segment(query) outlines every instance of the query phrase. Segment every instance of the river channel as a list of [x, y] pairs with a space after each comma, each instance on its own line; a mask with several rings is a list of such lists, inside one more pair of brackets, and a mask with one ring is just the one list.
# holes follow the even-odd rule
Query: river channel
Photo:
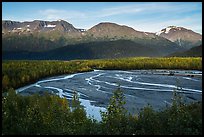
[[23, 95], [29, 95], [33, 94], [37, 92], [41, 94], [46, 91], [51, 92], [58, 95], [63, 98], [66, 98], [70, 101], [73, 95], [74, 90], [79, 94], [79, 99], [87, 112], [87, 116], [90, 116], [100, 121], [101, 119], [100, 115], [100, 111], [106, 111], [110, 98], [113, 94], [113, 91], [119, 87], [124, 93], [126, 102], [125, 107], [129, 113], [136, 113], [140, 111], [140, 109], [149, 104], [156, 110], [160, 110], [166, 107], [171, 105], [173, 92], [176, 88], [178, 93], [182, 96], [184, 102], [188, 103], [202, 100], [202, 71], [190, 70], [133, 70], [129, 71], [113, 70], [93, 70], [95, 71], [88, 72], [65, 75], [58, 76], [46, 78], [39, 81], [33, 84], [17, 89], [16, 88], [16, 92]]

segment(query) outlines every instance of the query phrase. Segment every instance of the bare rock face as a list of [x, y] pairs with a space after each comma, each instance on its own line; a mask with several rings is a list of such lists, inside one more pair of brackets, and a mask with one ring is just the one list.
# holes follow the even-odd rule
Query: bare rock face
[[[2, 20], [2, 51], [17, 51], [42, 52], [56, 49], [72, 45], [85, 44], [84, 48], [90, 48], [87, 43], [93, 42], [97, 49], [91, 47], [91, 50], [100, 51], [98, 45], [106, 44], [108, 48], [112, 48], [111, 52], [115, 52], [120, 46], [122, 52], [126, 46], [126, 48], [130, 45], [129, 49], [125, 49], [130, 53], [133, 49], [134, 46], [134, 55], [140, 55], [135, 53], [144, 48], [142, 55], [149, 56], [153, 56], [153, 51], [155, 56], [165, 56], [172, 53], [179, 51], [184, 51], [189, 49], [193, 47], [201, 45], [202, 39], [201, 35], [190, 30], [186, 29], [182, 27], [170, 26], [156, 33], [145, 32], [143, 31], [138, 31], [128, 26], [118, 24], [109, 22], [103, 22], [98, 24], [87, 30], [83, 29], [76, 28], [71, 24], [63, 20], [51, 21], [38, 20], [21, 22], [6, 20]], [[116, 48], [113, 46], [114, 44], [121, 45]], [[74, 49], [77, 47], [73, 47]]]
[[202, 35], [200, 35], [200, 34], [188, 29], [182, 27], [170, 26], [166, 28], [165, 28], [155, 34], [162, 37], [163, 37], [173, 42], [176, 42], [178, 45], [187, 49], [189, 49], [193, 47], [198, 46], [200, 43], [201, 45], [202, 39]]
[[108, 38], [122, 38], [126, 39], [143, 38], [154, 38], [155, 36], [154, 34], [142, 32], [133, 29], [133, 28], [123, 25], [119, 25], [115, 23], [105, 22], [101, 23], [100, 23], [94, 26], [90, 29], [87, 31], [88, 35], [92, 35], [97, 38], [107, 37]]
[[20, 33], [24, 33], [41, 32], [47, 32], [58, 31], [66, 33], [80, 33], [80, 30], [75, 28], [73, 25], [67, 22], [62, 20], [54, 21], [50, 21], [34, 20], [35, 21], [27, 22], [29, 21], [24, 22], [8, 21], [2, 21], [2, 32], [7, 33], [16, 33], [14, 32]]

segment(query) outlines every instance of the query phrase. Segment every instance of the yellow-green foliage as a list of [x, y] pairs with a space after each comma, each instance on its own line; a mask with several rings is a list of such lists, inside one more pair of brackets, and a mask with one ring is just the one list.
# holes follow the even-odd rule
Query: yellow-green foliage
[[[138, 115], [131, 115], [125, 116], [125, 111], [123, 111], [123, 98], [123, 94], [115, 94], [110, 100], [110, 104], [108, 108], [108, 112], [103, 115], [103, 121], [99, 123], [86, 117], [85, 111], [78, 104], [80, 103], [75, 102], [76, 111], [70, 111], [69, 104], [66, 99], [62, 99], [56, 96], [50, 95], [38, 96], [40, 95], [25, 96], [17, 95], [14, 90], [7, 91], [11, 88], [16, 88], [36, 81], [45, 77], [63, 74], [68, 74], [93, 70], [94, 69], [120, 69], [124, 70], [143, 69], [183, 69], [202, 70], [202, 58], [145, 58], [139, 57], [141, 58], [126, 58], [118, 59], [96, 60], [86, 60], [64, 61], [2, 61], [2, 90], [4, 93], [2, 99], [2, 134], [84, 134], [131, 134], [129, 135], [137, 134], [141, 135], [148, 134], [202, 134], [202, 103], [198, 103], [189, 105], [175, 105], [161, 112], [156, 112], [150, 107], [144, 108]], [[110, 106], [116, 106], [114, 108]], [[116, 115], [117, 119], [114, 118]]]
[[198, 57], [199, 58], [183, 58], [179, 57], [161, 58], [156, 58], [142, 57], [139, 57], [135, 58], [124, 58], [118, 59], [100, 60], [92, 60], [87, 63], [97, 66], [97, 68], [108, 69], [122, 69], [126, 70], [131, 69], [187, 69], [202, 70], [202, 58]]
[[3, 91], [11, 87], [13, 88], [17, 88], [36, 81], [43, 78], [50, 76], [75, 73], [79, 72], [90, 71], [94, 69], [118, 69], [123, 70], [146, 69], [183, 69], [188, 70], [186, 69], [197, 70], [202, 70], [202, 58], [199, 57], [195, 58], [182, 58], [178, 57], [164, 58], [156, 58], [140, 57], [135, 58], [131, 58], [109, 59], [87, 60], [60, 61], [47, 61], [49, 60], [43, 61], [2, 61], [2, 85]]

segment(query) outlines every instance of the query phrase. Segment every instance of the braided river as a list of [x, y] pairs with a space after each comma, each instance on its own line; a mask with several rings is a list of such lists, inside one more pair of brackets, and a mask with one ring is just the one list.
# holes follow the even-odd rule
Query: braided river
[[110, 98], [113, 94], [113, 91], [120, 87], [124, 94], [126, 103], [125, 106], [129, 113], [138, 113], [140, 110], [142, 108], [148, 104], [152, 106], [156, 110], [161, 110], [166, 107], [171, 106], [172, 102], [173, 92], [175, 90], [181, 95], [184, 102], [188, 103], [202, 100], [202, 71], [192, 70], [153, 70], [132, 70], [128, 71], [116, 70], [96, 70], [89, 72], [80, 73], [51, 77], [43, 79], [33, 84], [22, 87], [16, 90], [17, 93], [24, 95], [30, 95], [36, 93], [36, 92], [42, 94], [46, 91], [56, 94], [62, 98], [66, 98], [70, 101], [72, 98], [74, 90], [78, 93], [81, 104], [86, 109], [87, 115], [99, 121], [101, 120], [100, 111], [105, 111], [109, 103]]

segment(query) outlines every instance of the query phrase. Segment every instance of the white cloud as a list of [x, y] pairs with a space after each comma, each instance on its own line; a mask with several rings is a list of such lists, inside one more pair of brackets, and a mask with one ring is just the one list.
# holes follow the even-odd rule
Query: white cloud
[[161, 15], [169, 13], [171, 14], [170, 16], [174, 13], [178, 13], [180, 14], [184, 12], [188, 12], [191, 11], [196, 10], [197, 6], [198, 5], [194, 5], [190, 7], [192, 8], [187, 8], [185, 4], [177, 3], [179, 4], [175, 6], [175, 4], [163, 2], [159, 3], [160, 2], [152, 3], [141, 3], [133, 2], [132, 4], [128, 3], [128, 5], [120, 6], [116, 6], [105, 8], [100, 9], [92, 11], [88, 11], [68, 10], [63, 10], [51, 9], [41, 10], [37, 13], [39, 13], [45, 17], [50, 20], [51, 19], [65, 18], [74, 19], [79, 19], [79, 18], [83, 19], [87, 19], [98, 18], [116, 16], [114, 15], [132, 14], [136, 15], [137, 14], [147, 14], [160, 13]]
[[44, 10], [37, 11], [39, 12], [38, 13], [44, 16], [41, 17], [47, 20], [54, 20], [63, 19], [67, 20], [81, 18], [85, 18], [85, 14], [84, 13], [79, 11], [65, 10], [48, 9]]
[[177, 13], [182, 14], [180, 13], [186, 12], [193, 11], [197, 9], [197, 5], [193, 5], [189, 8], [187, 8], [186, 4], [181, 3], [177, 3], [177, 5], [174, 4], [176, 3], [168, 2], [170, 3], [165, 2], [147, 3], [140, 3], [134, 2], [128, 5], [120, 6], [118, 6], [112, 7], [100, 10], [97, 12], [96, 10], [96, 14], [100, 15], [97, 17], [102, 17], [115, 15], [124, 14], [132, 14], [130, 13], [139, 14], [147, 14], [158, 13], [162, 14], [169, 13], [174, 14], [172, 13]]
[[[13, 17], [9, 19], [14, 20], [23, 20], [23, 18], [27, 18], [27, 20], [33, 20], [37, 19], [42, 20], [49, 20], [51, 21], [61, 19], [65, 20], [82, 29], [84, 25], [88, 29], [97, 23], [106, 21], [113, 22], [123, 25], [130, 26], [139, 31], [156, 32], [163, 28], [168, 27], [166, 26], [173, 25], [187, 27], [196, 31], [202, 34], [202, 13], [195, 12], [194, 15], [190, 15], [194, 12], [203, 8], [199, 5], [203, 4], [201, 3], [192, 4], [188, 2], [181, 3], [183, 2], [178, 3], [170, 2], [157, 2], [145, 3], [131, 2], [129, 3], [124, 3], [124, 5], [118, 5], [116, 4], [110, 7], [105, 7], [93, 8], [93, 10], [88, 10], [84, 9], [80, 10], [73, 10], [73, 8], [69, 9], [46, 9], [35, 12], [33, 12], [33, 15], [29, 14], [29, 17], [25, 16], [19, 17]], [[190, 4], [190, 9], [189, 7]]]

